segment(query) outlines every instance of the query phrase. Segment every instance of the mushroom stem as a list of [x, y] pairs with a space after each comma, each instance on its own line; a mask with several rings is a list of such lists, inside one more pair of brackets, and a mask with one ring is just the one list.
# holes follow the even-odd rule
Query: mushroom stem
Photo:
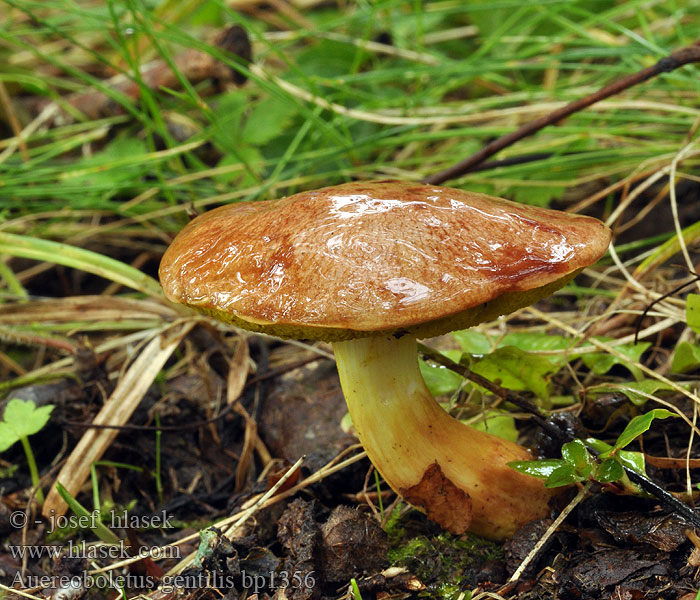
[[445, 412], [428, 391], [419, 369], [416, 338], [408, 335], [398, 338], [377, 336], [333, 343], [341, 383], [355, 430], [370, 459], [389, 485], [410, 503], [426, 512], [428, 517], [454, 533], [462, 533], [467, 529], [488, 538], [503, 539], [512, 535], [517, 528], [532, 520], [546, 515], [551, 492], [543, 487], [541, 481], [518, 473], [507, 466], [508, 461], [531, 459], [528, 450], [516, 444], [465, 425]]

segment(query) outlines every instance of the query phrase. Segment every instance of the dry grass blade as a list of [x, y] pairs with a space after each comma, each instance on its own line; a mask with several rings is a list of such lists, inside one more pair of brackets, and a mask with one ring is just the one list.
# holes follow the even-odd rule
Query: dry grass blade
[[592, 486], [590, 481], [580, 488], [578, 493], [557, 517], [548, 528], [544, 535], [538, 541], [529, 553], [509, 579], [509, 583], [517, 582], [528, 566], [537, 556], [552, 535], [570, 513], [584, 498]]
[[[634, 361], [632, 364], [650, 377], [659, 381], [666, 385], [670, 388], [688, 398], [695, 404], [700, 404], [700, 398], [695, 394], [638, 361]], [[529, 307], [527, 310], [541, 319], [557, 327], [578, 338], [584, 335], [572, 326], [553, 316], [543, 312], [533, 307]], [[589, 341], [595, 347], [624, 361], [630, 360], [612, 345], [593, 338]], [[690, 424], [687, 418], [675, 407], [668, 405], [669, 409], [674, 411]], [[659, 400], [652, 395], [648, 395], [650, 399]]]
[[238, 341], [233, 355], [230, 361], [227, 382], [227, 404], [232, 405], [238, 400], [244, 388], [250, 368], [250, 357], [247, 339], [241, 336]]
[[266, 501], [272, 497], [296, 471], [301, 465], [306, 456], [303, 456], [298, 459], [276, 483], [268, 490], [249, 508], [243, 512], [240, 516], [223, 534], [227, 537], [232, 538], [243, 524], [264, 505]]
[[0, 584], [0, 589], [8, 593], [17, 595], [21, 597], [30, 599], [31, 600], [41, 600], [41, 596], [34, 595], [18, 589], [13, 588]]
[[[169, 331], [170, 327], [160, 330], [147, 344], [119, 382], [113, 393], [93, 421], [94, 425], [120, 426], [126, 423], [162, 367], [180, 342], [193, 326], [194, 321], [186, 321], [176, 326], [174, 332]], [[99, 459], [118, 433], [117, 429], [94, 428], [86, 431], [76, 446], [56, 478], [71, 495], [75, 496], [89, 475], [92, 464]], [[53, 486], [42, 509], [42, 514], [47, 517], [64, 514], [68, 507]]]
[[45, 299], [26, 302], [4, 304], [0, 320], [1, 325], [26, 324], [38, 322], [47, 323], [51, 322], [56, 323], [91, 321], [110, 321], [118, 323], [125, 319], [136, 320], [171, 319], [176, 315], [171, 308], [161, 303], [145, 300], [111, 297], [99, 295]]

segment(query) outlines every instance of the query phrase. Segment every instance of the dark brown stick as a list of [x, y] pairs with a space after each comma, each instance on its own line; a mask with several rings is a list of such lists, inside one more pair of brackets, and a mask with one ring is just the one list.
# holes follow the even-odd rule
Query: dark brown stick
[[559, 428], [547, 421], [545, 415], [541, 413], [535, 404], [523, 396], [511, 390], [504, 388], [473, 372], [467, 367], [453, 361], [441, 353], [419, 342], [418, 347], [420, 354], [429, 360], [446, 368], [477, 384], [503, 400], [512, 403], [522, 410], [530, 414], [540, 427], [556, 438], [561, 437]]
[[424, 184], [439, 184], [472, 171], [474, 167], [503, 149], [545, 127], [556, 123], [576, 112], [588, 107], [597, 102], [610, 97], [663, 73], [669, 72], [689, 63], [700, 62], [700, 40], [694, 44], [675, 51], [668, 56], [661, 59], [654, 65], [627, 76], [585, 97], [570, 103], [555, 111], [528, 123], [518, 129], [491, 142], [470, 157], [449, 168], [423, 179]]

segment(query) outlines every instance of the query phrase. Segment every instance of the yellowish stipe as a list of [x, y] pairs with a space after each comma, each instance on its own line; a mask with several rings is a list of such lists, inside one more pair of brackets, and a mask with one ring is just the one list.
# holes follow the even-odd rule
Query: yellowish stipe
[[[523, 447], [467, 426], [450, 416], [439, 406], [425, 386], [418, 365], [416, 340], [412, 336], [390, 337], [373, 337], [333, 343], [342, 386], [355, 429], [370, 459], [390, 486], [399, 494], [415, 496], [416, 485], [422, 489], [413, 502], [446, 529], [460, 533], [466, 528], [488, 538], [503, 539], [529, 521], [546, 515], [550, 494], [537, 479], [518, 473], [506, 466], [509, 461], [531, 459], [529, 452]], [[444, 477], [427, 484], [426, 473], [435, 473], [436, 464]], [[456, 487], [469, 496], [466, 501], [455, 491]], [[465, 520], [464, 513], [471, 509], [472, 517]], [[436, 514], [433, 504], [439, 505]]]

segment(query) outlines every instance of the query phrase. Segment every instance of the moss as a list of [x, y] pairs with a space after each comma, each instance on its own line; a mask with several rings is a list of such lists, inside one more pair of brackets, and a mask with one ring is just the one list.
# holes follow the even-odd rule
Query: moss
[[403, 520], [395, 520], [392, 515], [388, 521], [388, 532], [391, 546], [388, 557], [392, 565], [406, 568], [427, 586], [423, 596], [436, 598], [455, 599], [464, 591], [470, 590], [477, 584], [476, 575], [486, 561], [504, 559], [501, 546], [493, 542], [471, 535], [456, 536], [445, 532], [434, 534], [415, 534], [415, 523], [403, 523]]

